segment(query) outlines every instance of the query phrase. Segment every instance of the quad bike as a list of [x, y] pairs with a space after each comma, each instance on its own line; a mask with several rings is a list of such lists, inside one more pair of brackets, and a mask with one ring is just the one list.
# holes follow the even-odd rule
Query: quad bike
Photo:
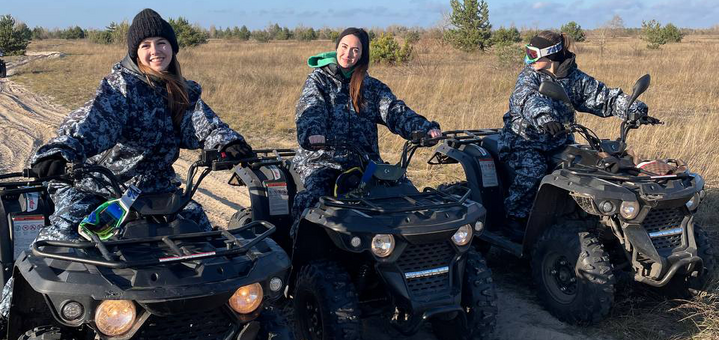
[[[616, 140], [600, 139], [590, 129], [578, 124], [570, 125], [568, 133], [578, 133], [587, 140], [587, 144], [572, 144], [551, 157], [550, 164], [555, 165], [554, 170], [542, 179], [525, 229], [518, 241], [505, 232], [504, 199], [514, 176], [513, 170], [498, 159], [500, 130], [495, 129], [450, 131], [428, 163], [433, 164], [461, 164], [467, 181], [442, 185], [438, 189], [460, 195], [470, 191], [472, 199], [484, 205], [488, 211], [486, 231], [480, 235], [477, 245], [481, 251], [493, 246], [520, 257], [529, 257], [538, 294], [547, 309], [559, 319], [570, 323], [585, 324], [596, 322], [607, 316], [613, 304], [617, 274], [624, 274], [634, 281], [657, 287], [670, 296], [688, 296], [704, 285], [716, 266], [712, 246], [706, 233], [694, 220], [694, 213], [705, 196], [703, 177], [681, 168], [681, 161], [651, 162], [664, 164], [665, 172], [653, 173], [645, 166], [635, 164], [626, 142], [629, 131], [647, 124], [661, 124], [653, 117], [638, 117], [628, 112], [621, 126], [620, 138]], [[544, 95], [571, 105], [569, 98], [559, 83], [543, 82], [538, 90]], [[628, 107], [649, 87], [649, 75], [644, 75], [635, 85]]]
[[278, 231], [273, 237], [291, 255], [293, 268], [289, 283], [288, 295], [292, 297], [297, 332], [302, 338], [310, 340], [335, 339], [361, 339], [361, 318], [378, 316], [384, 321], [388, 331], [411, 335], [416, 333], [425, 320], [429, 320], [436, 335], [441, 339], [485, 339], [493, 332], [497, 310], [495, 288], [483, 257], [472, 249], [471, 240], [484, 229], [485, 208], [468, 199], [470, 193], [460, 196], [451, 195], [429, 188], [421, 192], [406, 178], [406, 169], [416, 149], [429, 140], [418, 137], [404, 145], [401, 162], [395, 165], [375, 163], [367, 158], [365, 153], [352, 145], [339, 143], [323, 145], [325, 149], [356, 158], [360, 166], [339, 176], [355, 184], [337, 195], [322, 197], [317, 205], [305, 211], [299, 221], [291, 221], [290, 210], [295, 194], [303, 187], [291, 165], [292, 149], [259, 150], [257, 159], [237, 166], [231, 184], [248, 186], [252, 208], [237, 212], [231, 220], [231, 228], [256, 220], [267, 220], [277, 225]]
[[5, 78], [7, 75], [7, 66], [5, 62], [1, 58], [0, 61], [0, 78]]
[[[25, 182], [0, 182], [0, 252], [5, 282], [13, 269], [13, 296], [7, 324], [7, 339], [233, 339], [292, 338], [282, 317], [268, 307], [270, 302], [281, 297], [290, 268], [289, 256], [269, 237], [276, 229], [271, 223], [259, 220], [232, 230], [203, 231], [196, 223], [177, 215], [187, 205], [204, 177], [213, 170], [231, 169], [236, 163], [219, 158], [216, 151], [205, 150], [199, 160], [190, 167], [184, 192], [161, 194], [140, 194], [128, 208], [125, 219], [109, 239], [101, 239], [96, 233], [89, 233], [89, 240], [71, 241], [41, 240], [31, 243], [40, 228], [46, 225], [53, 208], [41, 183], [51, 179], [70, 182], [83, 178], [93, 178], [115, 197], [127, 197], [129, 192], [109, 169], [94, 165], [75, 165], [64, 175], [34, 179], [32, 170], [2, 175], [0, 179], [27, 177]], [[198, 167], [207, 167], [193, 184]], [[108, 218], [108, 208], [99, 213], [100, 220]]]

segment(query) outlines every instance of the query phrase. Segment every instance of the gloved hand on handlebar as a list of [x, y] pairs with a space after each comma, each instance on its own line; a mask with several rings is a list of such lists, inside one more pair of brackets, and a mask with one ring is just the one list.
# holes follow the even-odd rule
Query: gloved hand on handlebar
[[544, 131], [552, 136], [556, 136], [561, 133], [565, 131], [565, 130], [564, 126], [560, 123], [555, 121], [550, 121], [546, 123], [541, 126]]
[[243, 140], [237, 140], [230, 143], [221, 148], [220, 152], [225, 153], [229, 158], [234, 159], [242, 159], [252, 157], [256, 154], [253, 151], [251, 146]]
[[52, 176], [56, 176], [65, 174], [65, 170], [67, 162], [62, 156], [58, 154], [54, 154], [45, 158], [40, 159], [35, 162], [31, 167], [34, 173], [40, 178]]

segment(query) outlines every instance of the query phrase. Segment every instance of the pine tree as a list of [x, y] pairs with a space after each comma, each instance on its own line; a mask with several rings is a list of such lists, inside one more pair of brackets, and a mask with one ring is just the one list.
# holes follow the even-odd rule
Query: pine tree
[[456, 48], [468, 52], [487, 49], [491, 44], [491, 25], [489, 22], [489, 12], [487, 3], [483, 0], [478, 1], [476, 0], [450, 0], [452, 11], [450, 18], [450, 24], [454, 27], [446, 31], [445, 35], [445, 39]]

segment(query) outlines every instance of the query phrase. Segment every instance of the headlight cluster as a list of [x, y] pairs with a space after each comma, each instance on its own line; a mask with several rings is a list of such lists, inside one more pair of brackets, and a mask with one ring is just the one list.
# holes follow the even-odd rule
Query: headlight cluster
[[373, 254], [377, 256], [382, 258], [387, 257], [391, 254], [395, 247], [395, 241], [393, 235], [389, 234], [378, 234], [373, 237], [371, 245], [371, 250]]
[[459, 246], [463, 246], [467, 244], [471, 241], [472, 237], [472, 227], [469, 225], [464, 225], [458, 229], [452, 237], [452, 241], [457, 245]]
[[129, 300], [105, 300], [97, 307], [95, 314], [95, 323], [99, 331], [104, 334], [110, 336], [116, 336], [124, 334], [131, 329], [136, 319], [136, 309], [134, 303]]
[[636, 218], [639, 213], [640, 209], [640, 206], [638, 201], [624, 201], [621, 203], [620, 210], [620, 214], [623, 218], [628, 219], [632, 219]]
[[260, 305], [263, 299], [263, 291], [262, 286], [258, 283], [254, 283], [249, 285], [243, 286], [237, 289], [230, 299], [229, 302], [230, 307], [236, 312], [242, 314], [248, 314], [254, 312]]
[[706, 194], [705, 190], [701, 188], [701, 190], [692, 196], [692, 198], [685, 203], [686, 207], [691, 211], [692, 211], [696, 210], [703, 199], [705, 198]]

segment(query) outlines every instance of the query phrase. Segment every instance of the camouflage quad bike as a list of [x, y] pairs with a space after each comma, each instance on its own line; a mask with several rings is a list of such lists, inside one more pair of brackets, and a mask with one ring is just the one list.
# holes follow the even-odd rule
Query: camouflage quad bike
[[[267, 307], [269, 302], [281, 297], [290, 268], [289, 256], [268, 236], [276, 230], [269, 222], [257, 221], [233, 230], [202, 231], [196, 223], [177, 216], [192, 197], [203, 178], [212, 170], [229, 169], [237, 163], [216, 160], [217, 151], [205, 151], [201, 160], [190, 166], [187, 185], [183, 193], [139, 195], [115, 236], [103, 241], [95, 234], [90, 234], [92, 241], [38, 241], [25, 251], [53, 210], [42, 182], [52, 178], [34, 178], [24, 182], [0, 182], [0, 210], [3, 218], [0, 222], [0, 251], [5, 281], [13, 268], [12, 259], [16, 257], [13, 273], [13, 298], [7, 326], [7, 339], [266, 339], [292, 339], [282, 316]], [[83, 165], [74, 167], [69, 173], [51, 179], [70, 181], [91, 176], [104, 185], [117, 197], [123, 194], [123, 186], [110, 170], [99, 166]], [[0, 179], [33, 176], [31, 169], [24, 172], [2, 175]], [[198, 167], [212, 167], [203, 170], [195, 186], [195, 172]]]
[[[476, 245], [485, 251], [491, 245], [520, 257], [530, 257], [533, 277], [541, 300], [549, 311], [562, 321], [579, 324], [593, 323], [607, 316], [614, 301], [616, 274], [627, 273], [635, 281], [656, 287], [672, 296], [687, 296], [702, 286], [716, 267], [712, 246], [704, 230], [694, 222], [694, 213], [705, 195], [703, 178], [697, 174], [684, 171], [658, 175], [636, 167], [627, 151], [626, 137], [629, 131], [646, 124], [660, 124], [659, 120], [651, 117], [639, 118], [629, 114], [621, 126], [621, 137], [617, 140], [599, 139], [591, 130], [578, 124], [570, 126], [569, 133], [578, 132], [589, 144], [572, 144], [550, 158], [556, 169], [542, 179], [521, 241], [517, 242], [503, 235], [505, 220], [503, 200], [514, 175], [511, 168], [499, 161], [498, 152], [499, 129], [492, 129], [445, 132], [448, 137], [437, 149], [429, 164], [462, 164], [467, 181], [439, 186], [441, 190], [460, 195], [470, 191], [472, 199], [488, 208], [487, 226]], [[560, 84], [545, 81], [540, 87], [540, 93], [572, 105]], [[630, 104], [649, 87], [649, 76], [645, 75], [635, 84]]]
[[340, 197], [324, 197], [297, 222], [294, 238], [290, 231], [293, 224], [290, 214], [293, 198], [302, 185], [291, 165], [292, 150], [259, 150], [257, 160], [235, 167], [236, 176], [231, 183], [248, 187], [252, 204], [250, 209], [239, 211], [232, 219], [232, 227], [256, 220], [267, 220], [277, 225], [276, 241], [291, 255], [293, 268], [288, 286], [294, 307], [296, 330], [307, 340], [361, 339], [361, 318], [378, 315], [395, 329], [406, 335], [415, 334], [425, 320], [429, 320], [438, 339], [485, 339], [492, 333], [497, 312], [496, 295], [490, 272], [480, 254], [471, 249], [472, 238], [483, 230], [485, 211], [482, 206], [468, 199], [469, 193], [461, 197], [445, 194], [429, 188], [420, 193], [405, 177], [406, 169], [415, 150], [427, 140], [418, 138], [413, 142], [406, 142], [401, 161], [398, 165], [380, 164], [369, 161], [363, 152], [350, 145], [324, 145], [327, 149], [345, 153], [349, 157], [358, 157], [363, 171], [356, 173], [359, 184]]

